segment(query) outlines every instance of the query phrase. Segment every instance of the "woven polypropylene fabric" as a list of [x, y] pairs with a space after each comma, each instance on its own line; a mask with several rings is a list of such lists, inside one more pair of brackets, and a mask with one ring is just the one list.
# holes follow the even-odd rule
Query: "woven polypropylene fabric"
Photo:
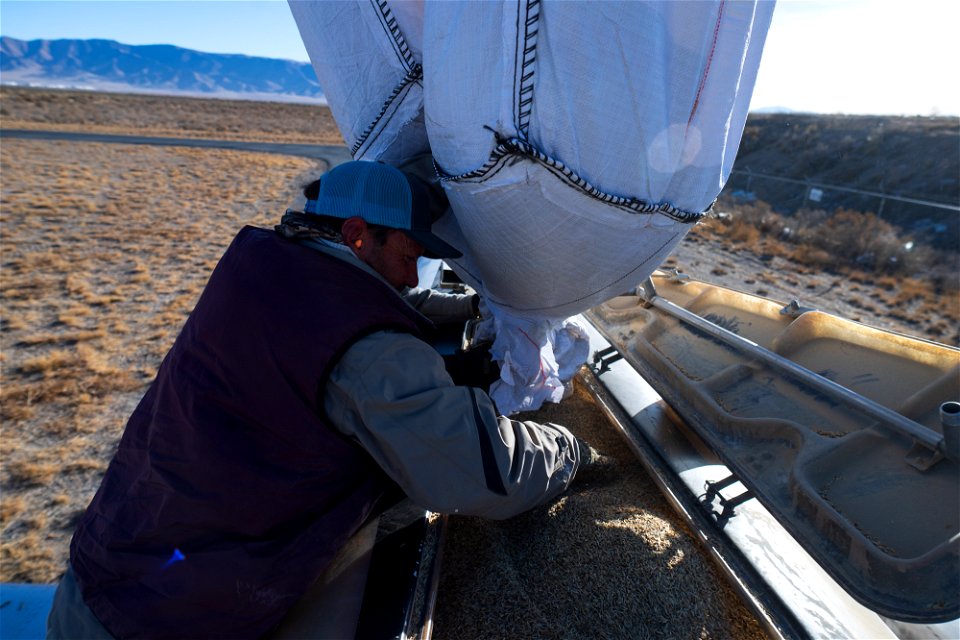
[[383, 160], [394, 165], [429, 149], [423, 122], [423, 102], [419, 43], [410, 41], [411, 36], [417, 37], [422, 24], [422, 11], [416, 12], [416, 2], [409, 8], [403, 3], [400, 11], [394, 11], [387, 2], [319, 2], [291, 0], [289, 5], [335, 120], [355, 159]]
[[584, 2], [442, 3], [428, 6], [424, 36], [425, 101], [431, 148], [439, 166], [453, 176], [473, 171], [486, 162], [494, 145], [494, 135], [525, 140], [602, 191], [656, 203], [665, 201], [684, 210], [703, 211], [716, 198], [730, 171], [738, 147], [765, 36], [772, 13], [772, 3], [718, 2]]
[[[537, 321], [556, 327], [561, 320], [634, 287], [656, 269], [718, 195], [732, 170], [774, 4], [766, 1], [640, 2], [437, 2], [401, 4], [397, 14], [388, 0], [351, 4], [295, 1], [290, 4], [337, 122], [356, 155], [400, 164], [426, 149], [432, 153], [453, 209], [437, 226], [436, 233], [465, 253], [453, 268], [485, 297], [502, 327]], [[541, 336], [555, 335], [545, 326]]]

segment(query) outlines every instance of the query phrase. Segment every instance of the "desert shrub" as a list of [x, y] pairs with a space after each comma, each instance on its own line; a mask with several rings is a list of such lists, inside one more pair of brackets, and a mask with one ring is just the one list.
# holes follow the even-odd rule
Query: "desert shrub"
[[804, 229], [798, 235], [798, 241], [809, 244], [830, 254], [837, 260], [845, 263], [858, 265], [865, 269], [889, 273], [901, 273], [909, 262], [907, 258], [908, 250], [904, 241], [898, 234], [896, 228], [879, 218], [874, 214], [841, 209], [828, 218], [821, 224]]
[[805, 236], [811, 229], [815, 229], [823, 225], [830, 216], [828, 212], [822, 209], [809, 209], [805, 208], [797, 211], [788, 217], [786, 222], [787, 226], [783, 234], [784, 239], [795, 243], [798, 242], [802, 243]]
[[773, 211], [769, 204], [761, 200], [756, 200], [749, 202], [743, 202], [736, 205], [731, 209], [735, 212], [733, 218], [758, 226], [761, 221], [766, 217], [773, 214]]
[[725, 197], [718, 202], [719, 215], [700, 226], [704, 234], [719, 236], [762, 254], [789, 258], [798, 264], [823, 269], [866, 272], [899, 276], [907, 275], [921, 277], [934, 284], [938, 290], [947, 292], [960, 290], [960, 279], [955, 276], [960, 267], [960, 257], [954, 252], [939, 250], [902, 235], [902, 231], [874, 214], [842, 209], [833, 214], [821, 209], [801, 209], [790, 215], [779, 215], [764, 201], [745, 202]]
[[821, 267], [828, 267], [835, 264], [836, 260], [832, 254], [821, 248], [808, 244], [802, 244], [795, 247], [787, 256], [793, 261], [800, 264]]
[[706, 234], [721, 236], [727, 240], [761, 252], [769, 252], [765, 243], [768, 238], [778, 239], [785, 228], [783, 217], [773, 211], [769, 204], [761, 200], [742, 202], [734, 198], [725, 197], [718, 202], [718, 213], [703, 225], [699, 225]]
[[[949, 263], [950, 251], [939, 251], [927, 245], [915, 245], [909, 250], [905, 250], [899, 257], [901, 264], [901, 271], [908, 274], [915, 275], [932, 274], [931, 269], [935, 267], [939, 262]], [[952, 271], [953, 276], [951, 279], [956, 281], [956, 271]]]
[[733, 220], [727, 227], [724, 234], [731, 241], [749, 246], [756, 244], [760, 237], [760, 230], [751, 224], [738, 220]]

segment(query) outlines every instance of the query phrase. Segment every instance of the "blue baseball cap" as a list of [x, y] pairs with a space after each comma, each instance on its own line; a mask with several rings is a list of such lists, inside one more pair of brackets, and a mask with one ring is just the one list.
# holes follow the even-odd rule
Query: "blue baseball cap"
[[367, 161], [350, 161], [331, 169], [321, 177], [317, 200], [307, 200], [304, 212], [345, 219], [355, 216], [361, 217], [368, 223], [400, 230], [425, 248], [424, 256], [432, 258], [460, 258], [462, 253], [433, 234], [431, 230], [435, 211], [439, 216], [446, 208], [446, 199], [431, 188], [425, 181], [384, 163]]

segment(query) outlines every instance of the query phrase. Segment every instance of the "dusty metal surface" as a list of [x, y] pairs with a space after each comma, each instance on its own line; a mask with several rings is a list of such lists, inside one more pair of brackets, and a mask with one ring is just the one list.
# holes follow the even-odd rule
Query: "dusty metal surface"
[[657, 274], [654, 280], [657, 296], [645, 301], [633, 295], [617, 298], [585, 314], [611, 344], [690, 424], [709, 447], [716, 451], [746, 489], [758, 498], [837, 582], [869, 608], [899, 620], [933, 622], [956, 619], [960, 610], [960, 486], [957, 463], [942, 438], [940, 405], [960, 398], [960, 350], [873, 329], [820, 313], [783, 313], [777, 303], [706, 284]]

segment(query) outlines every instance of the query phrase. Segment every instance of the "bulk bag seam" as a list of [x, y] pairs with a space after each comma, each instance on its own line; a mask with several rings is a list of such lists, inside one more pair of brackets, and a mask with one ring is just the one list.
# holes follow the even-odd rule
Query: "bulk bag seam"
[[387, 5], [387, 0], [371, 0], [375, 13], [393, 45], [396, 54], [400, 62], [408, 72], [413, 70], [416, 63], [404, 36], [400, 30], [398, 22]]
[[[514, 110], [518, 133], [520, 138], [527, 140], [532, 111], [533, 93], [533, 79], [535, 70], [533, 66], [536, 59], [536, 51], [538, 28], [540, 13], [540, 0], [533, 0], [525, 4], [524, 28], [521, 42], [515, 51], [514, 69], [515, 97]], [[516, 51], [522, 51], [522, 60], [518, 69], [516, 57]], [[518, 4], [518, 38], [520, 34], [519, 24], [521, 19], [521, 8]]]
[[716, 200], [702, 212], [685, 211], [668, 203], [650, 203], [639, 198], [619, 196], [601, 191], [567, 167], [560, 161], [547, 156], [532, 145], [518, 138], [500, 139], [488, 162], [478, 169], [458, 175], [447, 174], [434, 160], [434, 167], [442, 182], [483, 182], [495, 176], [506, 163], [504, 158], [513, 157], [525, 157], [539, 163], [549, 170], [565, 184], [592, 198], [621, 209], [628, 213], [649, 215], [660, 214], [684, 224], [694, 224], [703, 219], [712, 209]]
[[[422, 65], [416, 64], [404, 76], [385, 101], [379, 113], [358, 138], [351, 149], [351, 155], [357, 159], [359, 150], [365, 146], [369, 139], [370, 143], [374, 142], [390, 121], [388, 117], [381, 127], [377, 128], [387, 112], [399, 96], [412, 84], [419, 84], [423, 76]], [[377, 129], [377, 135], [369, 136]]]

